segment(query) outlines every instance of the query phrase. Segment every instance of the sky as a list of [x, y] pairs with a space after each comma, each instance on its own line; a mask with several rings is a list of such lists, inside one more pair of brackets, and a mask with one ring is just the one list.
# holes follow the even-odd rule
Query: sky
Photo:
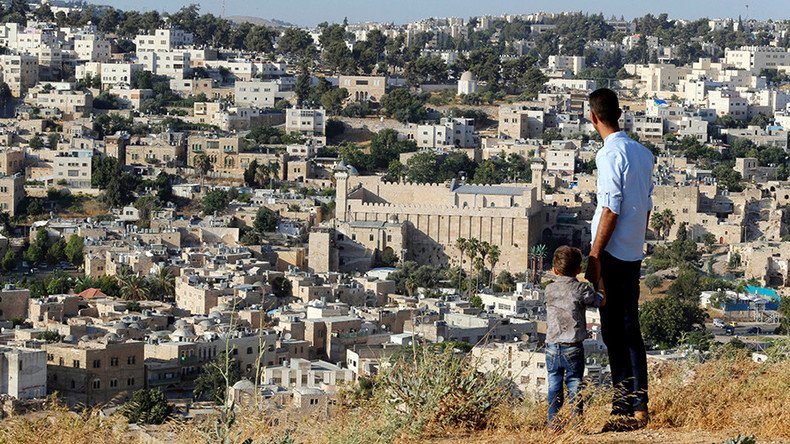
[[[790, 19], [790, 1], [786, 0], [557, 0], [550, 1], [518, 0], [288, 0], [224, 0], [225, 16], [249, 16], [281, 20], [302, 26], [313, 26], [323, 21], [341, 22], [346, 16], [351, 23], [367, 21], [405, 23], [429, 17], [465, 17], [484, 15], [518, 14], [542, 11], [583, 11], [593, 13], [602, 12], [607, 18], [612, 15], [630, 18], [643, 15], [649, 12], [655, 14], [666, 12], [673, 18], [718, 18], [737, 17], [775, 20]], [[219, 16], [222, 12], [223, 0], [88, 0], [98, 4], [107, 4], [122, 9], [148, 10], [155, 9], [161, 12], [171, 12], [193, 3], [199, 4], [203, 13], [210, 12]]]

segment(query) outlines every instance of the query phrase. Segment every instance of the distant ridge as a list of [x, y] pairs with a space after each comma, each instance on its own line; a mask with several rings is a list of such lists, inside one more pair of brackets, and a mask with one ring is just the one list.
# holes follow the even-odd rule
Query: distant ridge
[[293, 27], [294, 25], [290, 23], [279, 20], [273, 19], [264, 19], [259, 17], [245, 16], [227, 16], [226, 19], [233, 22], [238, 23], [242, 23], [247, 22], [257, 26], [263, 25], [268, 27], [281, 28]]

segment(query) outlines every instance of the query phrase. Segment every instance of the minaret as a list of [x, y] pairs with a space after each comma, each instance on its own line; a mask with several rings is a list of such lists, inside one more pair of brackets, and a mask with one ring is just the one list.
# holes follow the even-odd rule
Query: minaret
[[348, 211], [347, 197], [348, 191], [348, 181], [349, 173], [344, 169], [337, 169], [334, 175], [336, 183], [336, 197], [335, 216], [338, 220], [343, 222], [347, 221]]
[[532, 176], [531, 183], [533, 187], [537, 189], [537, 199], [542, 202], [543, 199], [543, 194], [544, 190], [543, 183], [543, 179], [544, 165], [542, 159], [534, 159], [530, 165]]

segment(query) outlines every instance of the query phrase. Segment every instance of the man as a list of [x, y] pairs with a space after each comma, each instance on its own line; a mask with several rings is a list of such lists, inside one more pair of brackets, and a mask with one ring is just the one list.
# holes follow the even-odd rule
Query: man
[[594, 91], [589, 98], [592, 124], [604, 141], [604, 147], [596, 154], [597, 178], [597, 207], [592, 223], [593, 240], [585, 277], [597, 287], [603, 287], [608, 303], [600, 309], [603, 341], [607, 346], [615, 395], [613, 399], [612, 417], [604, 427], [604, 431], [630, 430], [645, 427], [648, 421], [647, 369], [645, 348], [640, 328], [638, 307], [640, 270], [649, 215], [652, 208], [652, 172], [655, 158], [650, 151], [620, 130], [618, 121], [622, 113], [616, 93], [606, 88]]

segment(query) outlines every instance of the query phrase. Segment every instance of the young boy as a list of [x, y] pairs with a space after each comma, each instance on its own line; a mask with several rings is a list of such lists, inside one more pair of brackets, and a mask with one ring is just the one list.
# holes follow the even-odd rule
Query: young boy
[[605, 296], [596, 292], [590, 285], [578, 281], [576, 276], [581, 273], [582, 255], [580, 249], [562, 245], [555, 251], [552, 264], [555, 281], [546, 287], [545, 294], [547, 317], [546, 352], [546, 364], [548, 372], [548, 398], [549, 402], [548, 419], [549, 426], [564, 403], [564, 392], [563, 381], [567, 387], [569, 403], [574, 404], [574, 414], [578, 415], [582, 414], [582, 401], [576, 398], [579, 392], [584, 373], [585, 361], [583, 342], [586, 337], [586, 306], [600, 307], [605, 304]]

